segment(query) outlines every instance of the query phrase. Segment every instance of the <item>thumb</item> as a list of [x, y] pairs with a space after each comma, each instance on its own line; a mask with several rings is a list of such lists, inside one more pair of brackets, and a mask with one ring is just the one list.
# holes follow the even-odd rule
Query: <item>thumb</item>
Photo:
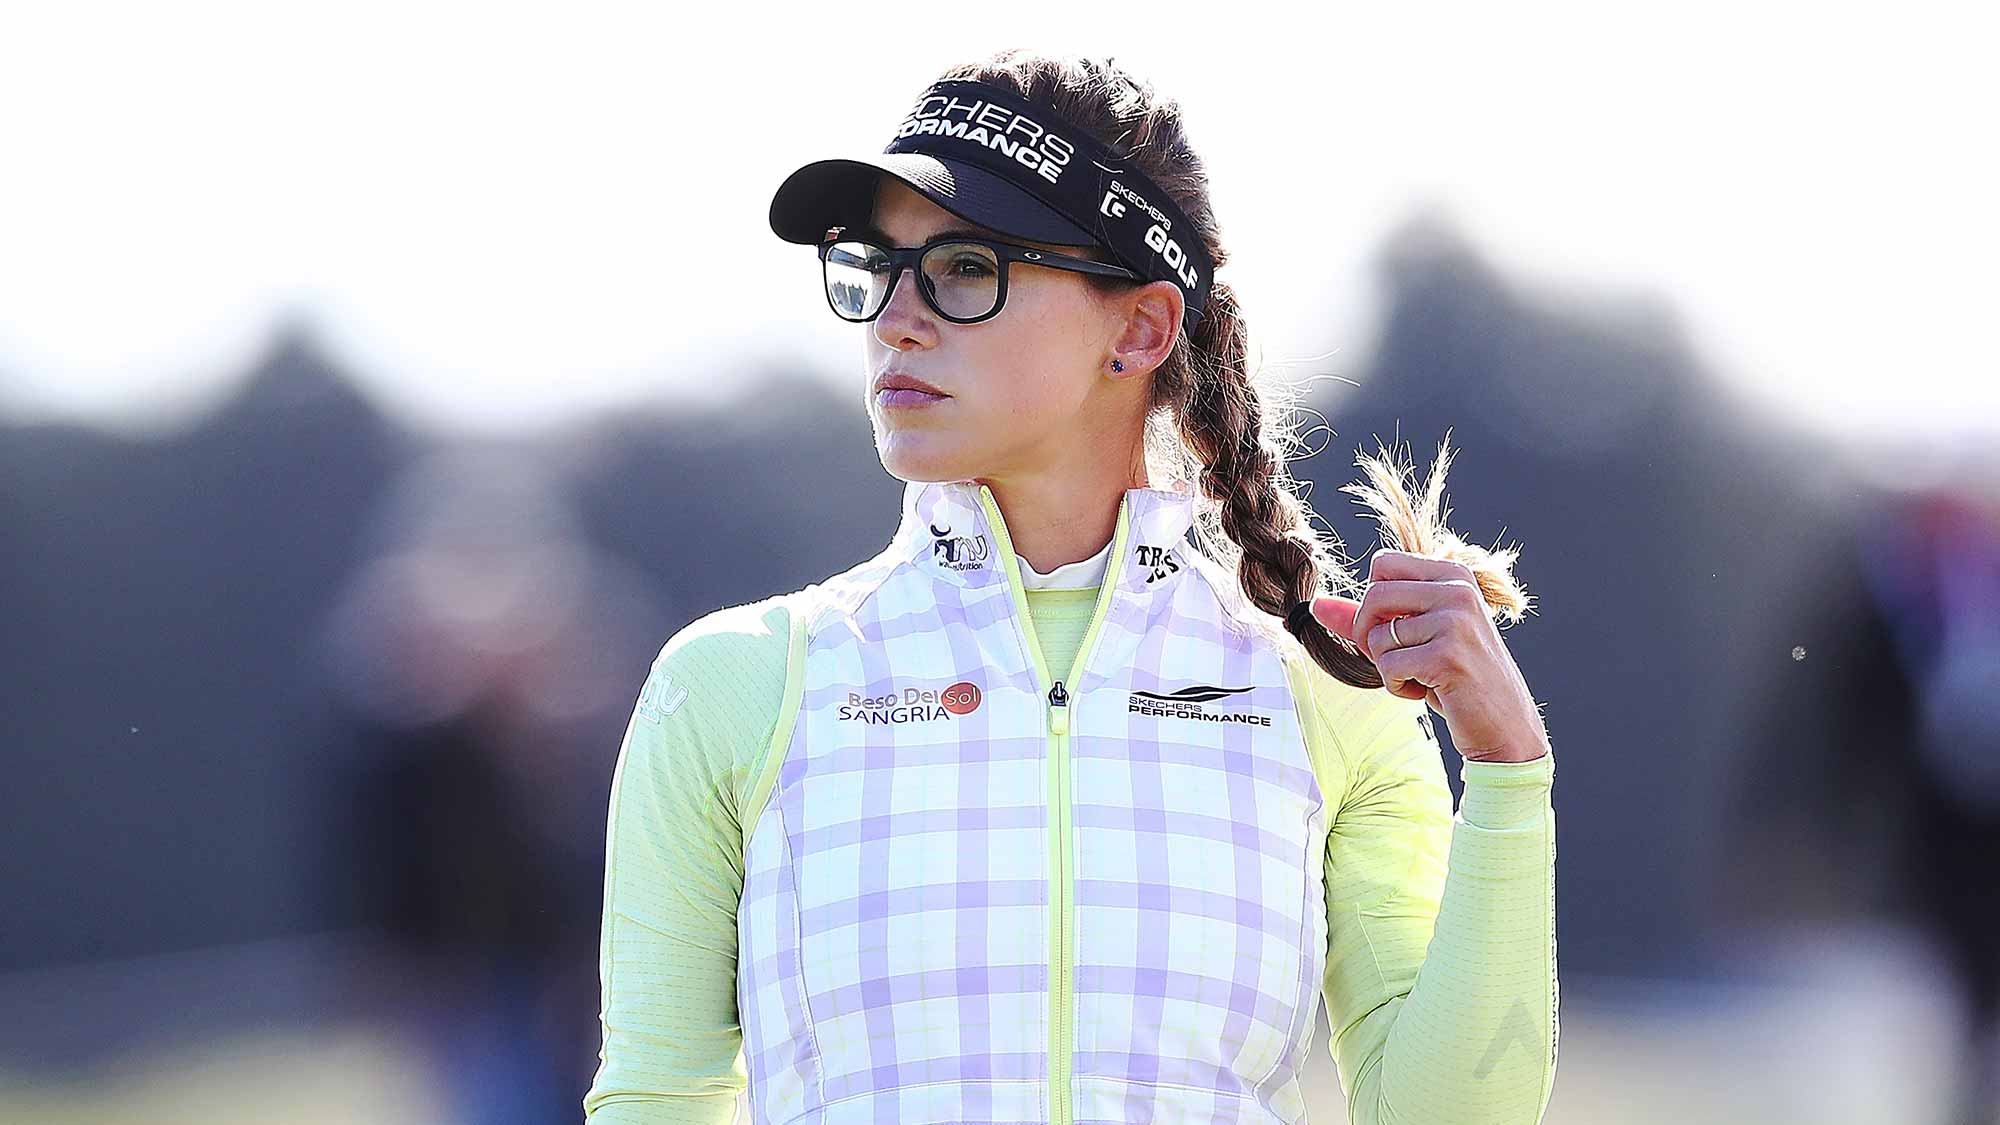
[[1360, 605], [1359, 601], [1332, 595], [1324, 595], [1315, 597], [1312, 608], [1313, 614], [1324, 626], [1337, 635], [1353, 640], [1351, 633]]

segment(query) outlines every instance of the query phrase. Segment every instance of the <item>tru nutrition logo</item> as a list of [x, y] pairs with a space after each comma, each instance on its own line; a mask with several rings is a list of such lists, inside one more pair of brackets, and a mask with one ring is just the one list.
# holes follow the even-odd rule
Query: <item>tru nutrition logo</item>
[[1269, 727], [1271, 719], [1244, 711], [1233, 712], [1218, 708], [1212, 709], [1204, 705], [1249, 692], [1251, 688], [1230, 688], [1205, 685], [1193, 685], [1171, 693], [1139, 692], [1129, 693], [1128, 713], [1216, 722], [1231, 722]]
[[636, 706], [641, 717], [654, 724], [662, 723], [666, 717], [673, 715], [689, 698], [689, 690], [680, 686], [662, 669], [657, 669], [645, 682]]
[[914, 688], [906, 688], [870, 698], [851, 691], [839, 709], [838, 719], [872, 725], [893, 725], [968, 715], [980, 706], [983, 696], [979, 687], [968, 681], [961, 681], [939, 691]]
[[899, 126], [896, 140], [924, 134], [954, 138], [992, 150], [995, 154], [1018, 163], [1052, 183], [1057, 183], [1077, 151], [1074, 143], [1052, 132], [1032, 118], [1008, 108], [976, 98], [966, 101], [935, 93], [922, 99]]
[[930, 531], [934, 538], [934, 554], [937, 562], [946, 568], [959, 571], [973, 570], [983, 566], [990, 553], [986, 535], [968, 536], [954, 536], [949, 526], [941, 528], [931, 524]]

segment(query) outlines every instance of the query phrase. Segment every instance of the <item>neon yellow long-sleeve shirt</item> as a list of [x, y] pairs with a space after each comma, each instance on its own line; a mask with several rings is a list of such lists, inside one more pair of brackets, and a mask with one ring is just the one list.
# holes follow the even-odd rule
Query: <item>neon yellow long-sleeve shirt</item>
[[[1460, 762], [1464, 796], [1455, 814], [1424, 703], [1343, 684], [1302, 659], [1290, 671], [1309, 750], [1324, 793], [1338, 804], [1324, 855], [1328, 945], [1322, 993], [1333, 1033], [1331, 1048], [1352, 1123], [1531, 1123], [1546, 1110], [1556, 1065], [1559, 1023], [1554, 897], [1553, 755], [1522, 763]], [[747, 1080], [736, 1000], [737, 906], [743, 886], [743, 830], [756, 813], [746, 805], [773, 740], [786, 683], [789, 622], [786, 603], [775, 598], [712, 612], [675, 633], [653, 662], [622, 744], [610, 794], [601, 955], [601, 1065], [584, 1103], [590, 1125], [720, 1125], [732, 1121]], [[1027, 590], [1035, 631], [1051, 667], [1067, 667], [1080, 647], [1098, 589]]]

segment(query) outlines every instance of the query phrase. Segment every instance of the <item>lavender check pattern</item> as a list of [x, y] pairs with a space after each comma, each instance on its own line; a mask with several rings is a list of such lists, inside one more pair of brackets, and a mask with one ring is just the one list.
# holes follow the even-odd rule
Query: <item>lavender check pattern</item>
[[[1069, 1089], [1049, 1089], [1051, 998], [1050, 774], [1047, 708], [976, 483], [909, 484], [900, 529], [881, 555], [808, 590], [803, 698], [772, 794], [749, 833], [739, 923], [738, 995], [755, 1122], [1047, 1122], [1054, 1098], [1068, 1098], [1077, 1124], [1144, 1121], [1297, 1122], [1306, 1119], [1298, 1078], [1313, 1032], [1327, 944], [1322, 860], [1329, 814], [1311, 766], [1280, 652], [1218, 590], [1228, 579], [1182, 539], [1193, 515], [1190, 496], [1151, 488], [1127, 491], [1128, 547], [1112, 564], [1113, 601], [1071, 695], [1070, 763], [1073, 1043]], [[851, 700], [942, 689], [965, 680], [981, 689], [980, 705], [964, 715], [923, 708], [894, 722], [864, 722]], [[1208, 714], [1251, 715], [1257, 724], [1135, 712], [1132, 692], [1170, 693], [1196, 685], [1248, 689], [1198, 706]], [[1140, 546], [1174, 548], [1182, 566], [1163, 574]]]

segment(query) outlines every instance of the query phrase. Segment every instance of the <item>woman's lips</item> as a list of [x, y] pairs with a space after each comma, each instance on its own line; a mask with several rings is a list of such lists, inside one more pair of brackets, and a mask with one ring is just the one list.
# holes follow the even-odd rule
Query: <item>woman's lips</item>
[[948, 396], [932, 394], [912, 389], [894, 388], [885, 388], [877, 392], [876, 401], [884, 408], [904, 408], [928, 406], [945, 400]]

